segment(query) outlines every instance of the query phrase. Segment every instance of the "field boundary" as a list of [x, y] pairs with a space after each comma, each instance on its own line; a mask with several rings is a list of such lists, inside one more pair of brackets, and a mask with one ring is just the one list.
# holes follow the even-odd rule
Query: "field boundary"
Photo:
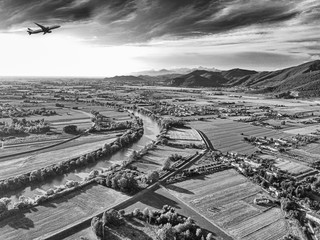
[[214, 150], [213, 144], [212, 143], [206, 135], [201, 131], [197, 129], [196, 130], [199, 134], [205, 143], [208, 149], [210, 150]]
[[79, 138], [85, 134], [87, 133], [85, 132], [86, 133], [82, 133], [72, 138], [70, 138], [61, 142], [60, 142], [47, 146], [36, 149], [31, 150], [23, 152], [16, 153], [4, 156], [0, 156], [0, 159], [4, 159], [5, 158], [17, 156], [21, 155], [35, 152], [51, 148], [57, 146], [61, 145], [74, 140], [78, 138]]
[[159, 183], [157, 182], [144, 189], [135, 195], [118, 203], [116, 203], [99, 213], [86, 218], [86, 219], [78, 221], [57, 231], [49, 233], [35, 239], [36, 240], [60, 240], [70, 235], [77, 230], [90, 226], [90, 225], [92, 218], [97, 217], [101, 217], [105, 211], [107, 211], [111, 209], [118, 209], [127, 204], [130, 204], [130, 202], [134, 201], [142, 195], [146, 193], [151, 190], [153, 190], [158, 187], [159, 187]]
[[232, 239], [234, 238], [225, 230], [219, 226], [211, 220], [199, 212], [200, 211], [196, 209], [188, 203], [183, 200], [179, 197], [171, 194], [170, 190], [167, 189], [165, 185], [160, 184], [160, 187], [166, 191], [171, 195], [179, 200], [183, 203], [188, 207], [197, 213], [202, 217], [209, 222], [214, 226], [225, 234]]
[[97, 214], [91, 216], [83, 220], [79, 221], [76, 222], [71, 225], [70, 225], [51, 233], [48, 233], [42, 236], [35, 239], [36, 240], [60, 240], [68, 236], [72, 235], [72, 233], [84, 227], [86, 227], [90, 226], [91, 221], [93, 217], [101, 217], [104, 212], [111, 209], [118, 209], [122, 208], [126, 205], [134, 203], [135, 200], [148, 192], [157, 188], [161, 187], [161, 182], [175, 174], [180, 171], [191, 163], [192, 163], [200, 157], [202, 157], [204, 153], [202, 154], [195, 154], [190, 161], [187, 162], [180, 166], [176, 171], [172, 172], [171, 172], [167, 175], [163, 176], [163, 178], [157, 182], [149, 186], [133, 196], [128, 199], [126, 199], [121, 202], [114, 204], [101, 212]]

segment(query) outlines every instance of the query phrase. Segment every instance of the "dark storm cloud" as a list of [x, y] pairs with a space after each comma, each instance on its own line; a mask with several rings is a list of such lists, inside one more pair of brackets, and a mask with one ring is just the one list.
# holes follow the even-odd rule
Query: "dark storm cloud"
[[55, 21], [59, 23], [64, 22], [74, 22], [89, 21], [95, 18], [95, 16], [105, 9], [109, 9], [116, 17], [107, 19], [111, 21], [125, 16], [127, 12], [131, 12], [134, 11], [134, 0], [110, 0], [106, 1], [94, 0], [30, 0], [0, 0], [0, 26], [2, 29], [12, 27], [10, 26], [22, 24], [26, 22], [41, 22], [43, 23]]
[[[277, 23], [281, 23], [294, 18], [300, 14], [300, 10], [296, 7], [300, 0], [284, 1], [286, 0], [266, 0], [262, 1], [252, 0], [150, 0], [56, 0], [0, 0], [0, 28], [5, 29], [15, 26], [21, 26], [25, 23], [35, 22], [48, 23], [54, 22], [61, 23], [65, 22], [72, 23], [80, 28], [74, 32], [86, 35], [90, 34], [97, 36], [98, 41], [105, 42], [143, 42], [154, 38], [165, 37], [169, 36], [175, 38], [198, 36], [220, 33], [243, 27], [254, 25], [261, 25], [266, 26]], [[92, 29], [86, 33], [84, 24], [91, 24]], [[307, 15], [314, 20], [317, 13], [313, 12]]]

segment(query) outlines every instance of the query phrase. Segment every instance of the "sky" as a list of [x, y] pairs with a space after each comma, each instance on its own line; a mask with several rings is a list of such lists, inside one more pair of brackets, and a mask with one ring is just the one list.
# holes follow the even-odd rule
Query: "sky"
[[[241, 68], [259, 70], [275, 70], [314, 60], [320, 59], [320, 0], [314, 0], [53, 0], [0, 0], [0, 76], [68, 76], [101, 77], [127, 74], [134, 72], [154, 69], [193, 68], [198, 66], [221, 69]], [[28, 27], [38, 29], [34, 22], [48, 26], [58, 24], [62, 27], [54, 30], [49, 34], [40, 34], [28, 35], [26, 31]]]

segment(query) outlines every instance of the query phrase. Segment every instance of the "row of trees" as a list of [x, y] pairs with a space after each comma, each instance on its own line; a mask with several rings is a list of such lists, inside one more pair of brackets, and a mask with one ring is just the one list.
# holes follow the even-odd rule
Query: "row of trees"
[[143, 133], [143, 128], [136, 130], [128, 130], [125, 134], [118, 138], [111, 144], [106, 144], [101, 148], [92, 152], [77, 158], [72, 159], [56, 164], [51, 165], [31, 172], [14, 177], [3, 180], [0, 181], [0, 190], [12, 190], [20, 188], [25, 186], [33, 182], [40, 182], [50, 178], [70, 172], [80, 167], [85, 166], [92, 163], [97, 161], [103, 157], [109, 156], [114, 153], [118, 151], [132, 142], [136, 141], [142, 137]]
[[25, 119], [24, 118], [20, 120], [15, 118], [13, 118], [11, 123], [7, 123], [7, 121], [0, 129], [0, 137], [11, 136], [11, 135], [22, 134], [30, 133], [39, 134], [45, 133], [49, 131], [50, 131], [50, 126], [46, 123], [45, 123], [44, 119], [38, 120], [29, 121]]

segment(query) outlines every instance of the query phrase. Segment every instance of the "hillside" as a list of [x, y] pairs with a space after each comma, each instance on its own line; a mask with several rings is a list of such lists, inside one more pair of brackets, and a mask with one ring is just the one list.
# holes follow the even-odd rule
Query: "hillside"
[[270, 92], [277, 93], [289, 91], [299, 91], [300, 96], [320, 96], [320, 60], [317, 60], [296, 66], [284, 69], [273, 71], [256, 72], [252, 70], [238, 69], [233, 69], [226, 71], [214, 72], [203, 70], [197, 70], [185, 75], [180, 76], [171, 80], [171, 86], [192, 87], [234, 87], [238, 86], [258, 89], [263, 92]]
[[188, 74], [175, 78], [171, 80], [171, 86], [188, 87], [220, 87], [224, 85], [227, 81], [221, 74], [220, 72], [214, 72], [203, 70], [196, 70]]
[[123, 83], [127, 82], [130, 83], [138, 83], [145, 82], [146, 80], [142, 78], [130, 75], [126, 76], [117, 76], [104, 78], [105, 81], [107, 81], [115, 83]]

